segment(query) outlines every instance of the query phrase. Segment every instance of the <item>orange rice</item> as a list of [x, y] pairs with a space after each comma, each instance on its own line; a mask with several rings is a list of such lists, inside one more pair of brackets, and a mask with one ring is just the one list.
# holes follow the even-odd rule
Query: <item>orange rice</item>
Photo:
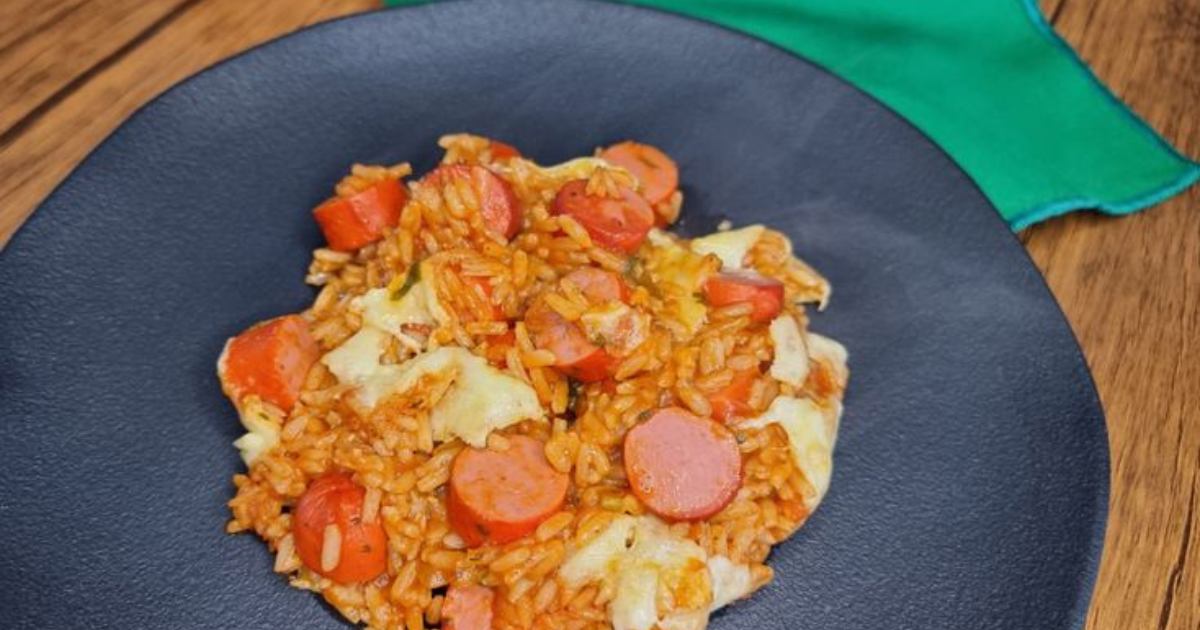
[[[660, 234], [630, 257], [601, 248], [574, 219], [550, 214], [550, 204], [566, 176], [523, 159], [494, 162], [484, 139], [459, 134], [442, 138], [446, 162], [488, 166], [511, 186], [525, 212], [522, 231], [508, 242], [485, 229], [472, 190], [410, 182], [398, 225], [377, 242], [350, 253], [316, 249], [305, 280], [318, 289], [312, 306], [301, 313], [324, 354], [342, 345], [365, 325], [355, 300], [372, 288], [399, 288], [421, 261], [431, 262], [436, 297], [449, 318], [412, 339], [389, 338], [381, 363], [399, 365], [431, 347], [461, 346], [532, 388], [547, 416], [492, 431], [486, 447], [502, 451], [512, 435], [527, 435], [543, 442], [548, 463], [571, 479], [565, 506], [527, 536], [506, 544], [468, 548], [446, 520], [445, 493], [453, 459], [466, 446], [458, 439], [434, 440], [429, 408], [441, 393], [425, 386], [386, 398], [372, 408], [362, 405], [321, 361], [306, 376], [297, 405], [287, 413], [260, 402], [255, 411], [278, 429], [278, 443], [256, 457], [245, 473], [235, 475], [228, 533], [255, 531], [276, 555], [274, 570], [295, 587], [317, 592], [349, 621], [370, 627], [416, 629], [440, 626], [445, 588], [452, 582], [484, 585], [495, 591], [494, 628], [611, 628], [610, 604], [616, 595], [610, 582], [569, 583], [558, 575], [562, 564], [621, 515], [645, 516], [647, 509], [630, 491], [621, 457], [623, 435], [655, 409], [678, 405], [701, 417], [712, 414], [711, 395], [729, 384], [736, 373], [773, 363], [776, 346], [766, 325], [752, 322], [747, 304], [713, 307], [670, 288], [663, 279], [678, 273], [707, 274], [721, 268], [717, 256], [677, 254], [688, 242]], [[780, 423], [744, 427], [737, 417], [730, 423], [742, 455], [742, 485], [732, 502], [707, 520], [668, 524], [670, 535], [693, 542], [709, 557], [722, 556], [749, 569], [753, 590], [772, 580], [769, 551], [806, 522], [817, 490], [798, 464]], [[535, 346], [522, 319], [531, 299], [542, 298], [568, 320], [577, 320], [589, 306], [562, 277], [586, 265], [618, 272], [631, 284], [630, 306], [650, 316], [644, 341], [619, 356], [610, 382], [577, 385], [553, 366], [555, 355]], [[366, 490], [361, 518], [381, 522], [387, 536], [387, 570], [371, 583], [337, 584], [300, 561], [292, 534], [292, 508], [313, 479], [329, 471], [344, 471]], [[748, 251], [744, 267], [784, 283], [784, 310], [806, 331], [805, 303], [825, 305], [830, 285], [794, 255], [785, 235], [766, 228]], [[780, 381], [766, 369], [750, 386], [748, 418], [764, 413], [779, 396], [810, 400], [836, 419], [848, 375], [843, 363], [814, 356], [802, 387]], [[382, 178], [404, 178], [412, 169], [402, 164], [388, 167], [355, 165], [335, 192], [348, 197]], [[688, 595], [678, 588], [656, 602], [659, 617], [706, 608], [713, 597], [706, 577]], [[589, 173], [589, 186], [638, 185], [627, 172], [601, 166]], [[684, 199], [678, 191], [654, 210], [667, 223], [678, 217]], [[506, 321], [489, 321], [478, 314], [495, 307]], [[490, 292], [463, 281], [466, 277], [483, 279]], [[321, 563], [337, 565], [336, 546]]]

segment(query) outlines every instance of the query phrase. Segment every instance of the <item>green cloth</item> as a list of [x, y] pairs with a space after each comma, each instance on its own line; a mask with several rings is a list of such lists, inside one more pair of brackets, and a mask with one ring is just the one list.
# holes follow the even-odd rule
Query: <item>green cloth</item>
[[[1094, 209], [1122, 215], [1147, 207], [1181, 191], [1200, 178], [1200, 166], [1182, 156], [1120, 102], [1095, 77], [1043, 19], [1034, 0], [622, 0], [628, 3], [677, 12], [750, 33], [817, 63], [891, 107], [940, 145], [975, 181], [1014, 230], [1076, 209]], [[414, 4], [413, 0], [388, 0], [388, 4]]]

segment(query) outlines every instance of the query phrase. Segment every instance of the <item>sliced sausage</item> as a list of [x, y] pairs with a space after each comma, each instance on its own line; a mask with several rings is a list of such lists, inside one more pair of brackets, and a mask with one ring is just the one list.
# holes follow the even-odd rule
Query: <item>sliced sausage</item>
[[[296, 550], [302, 562], [310, 569], [341, 584], [370, 581], [386, 570], [387, 551], [387, 538], [381, 522], [377, 517], [370, 523], [364, 523], [362, 514], [365, 491], [345, 473], [328, 473], [313, 480], [294, 508], [292, 531]], [[329, 538], [327, 531], [331, 527], [336, 528], [335, 539], [341, 544], [334, 556], [338, 560], [331, 570], [322, 564], [330, 552], [324, 548]]]
[[783, 284], [777, 280], [752, 272], [722, 272], [709, 278], [703, 286], [703, 295], [710, 306], [720, 307], [738, 303], [750, 303], [753, 308], [749, 319], [756, 322], [769, 321], [779, 314], [782, 309], [784, 294]]
[[655, 514], [672, 521], [704, 519], [720, 511], [734, 498], [741, 484], [741, 458], [735, 436], [721, 424], [694, 415], [680, 408], [666, 408], [658, 411], [645, 422], [634, 427], [626, 435], [623, 449], [625, 470], [633, 493]]
[[286, 412], [294, 406], [307, 373], [320, 354], [319, 346], [310, 333], [307, 322], [298, 315], [287, 315], [259, 323], [230, 340], [218, 362], [218, 372], [224, 391], [236, 403], [246, 396], [255, 395]]
[[567, 274], [565, 278], [579, 288], [586, 299], [595, 304], [601, 304], [614, 301], [628, 302], [630, 292], [627, 284], [616, 273], [592, 267], [581, 267]]
[[442, 189], [455, 179], [467, 181], [476, 195], [484, 224], [492, 231], [510, 240], [521, 228], [523, 214], [519, 203], [509, 184], [484, 166], [450, 165], [442, 165], [426, 175], [421, 182]]
[[568, 364], [558, 366], [561, 371], [569, 377], [583, 383], [589, 383], [604, 380], [613, 374], [619, 361], [604, 348], [592, 345], [592, 351], [572, 361]]
[[558, 192], [551, 206], [551, 212], [556, 215], [565, 214], [575, 219], [589, 234], [596, 243], [605, 248], [625, 253], [632, 253], [640, 246], [655, 223], [654, 211], [642, 196], [627, 188], [620, 188], [620, 197], [595, 196], [586, 194], [587, 179], [568, 181]]
[[568, 478], [550, 465], [544, 454], [544, 444], [536, 439], [519, 435], [508, 438], [508, 449], [501, 451], [488, 449], [466, 448], [457, 455], [452, 466], [447, 497], [448, 520], [455, 531], [470, 547], [486, 543], [503, 544], [520, 538], [530, 533], [542, 522], [560, 509], [566, 497]]
[[708, 396], [712, 411], [713, 419], [726, 422], [733, 416], [745, 416], [753, 412], [748, 402], [753, 384], [759, 375], [758, 371], [752, 369], [735, 373], [730, 383], [723, 388]]
[[394, 227], [399, 221], [402, 208], [407, 199], [407, 192], [398, 179], [385, 179], [349, 197], [340, 197], [331, 199], [314, 209], [313, 214], [331, 248], [340, 251], [353, 251], [381, 238], [386, 228]]
[[452, 584], [448, 589], [442, 606], [443, 630], [491, 630], [493, 616], [494, 592], [489, 588], [483, 586], [470, 584]]
[[585, 383], [602, 380], [610, 376], [618, 361], [603, 348], [590, 342], [579, 326], [565, 319], [541, 300], [534, 302], [526, 312], [525, 323], [535, 346], [541, 349], [549, 350], [556, 356], [555, 367], [568, 376]]
[[674, 161], [662, 151], [651, 145], [629, 141], [625, 141], [611, 146], [603, 150], [598, 157], [628, 171], [641, 182], [641, 193], [649, 203], [656, 204], [669, 198], [678, 187], [679, 171]]

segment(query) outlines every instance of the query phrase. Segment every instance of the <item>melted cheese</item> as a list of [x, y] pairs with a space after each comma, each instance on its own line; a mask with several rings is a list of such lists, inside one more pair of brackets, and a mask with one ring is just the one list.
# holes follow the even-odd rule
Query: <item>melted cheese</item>
[[445, 391], [436, 401], [429, 401], [431, 430], [435, 441], [446, 441], [456, 437], [473, 446], [483, 447], [490, 432], [527, 419], [537, 419], [545, 417], [535, 392], [529, 385], [492, 367], [483, 359], [462, 348], [445, 347], [421, 354], [401, 364], [381, 365], [379, 360], [386, 334], [372, 327], [365, 327], [321, 360], [341, 382], [357, 386], [354, 394], [358, 402], [371, 409], [382, 400], [391, 396], [410, 392], [419, 386], [428, 391]]
[[598, 170], [603, 168], [628, 177], [633, 182], [636, 178], [626, 170], [598, 157], [580, 157], [555, 165], [543, 166], [526, 159], [514, 159], [505, 164], [493, 164], [492, 168], [504, 175], [510, 181], [520, 182], [533, 181], [540, 187], [557, 188], [569, 181], [581, 179], [588, 179]]
[[434, 440], [443, 441], [458, 437], [468, 444], [477, 447], [484, 447], [489, 433], [527, 419], [539, 419], [545, 416], [533, 387], [492, 367], [485, 360], [460, 348], [443, 348], [429, 354], [446, 352], [455, 354], [459, 378], [432, 410], [430, 420]]
[[659, 619], [656, 602], [659, 578], [657, 568], [651, 565], [639, 564], [632, 564], [623, 569], [616, 583], [616, 589], [610, 609], [610, 619], [614, 630], [648, 630], [658, 623]]
[[579, 321], [587, 338], [595, 344], [603, 346], [618, 356], [626, 356], [644, 342], [648, 336], [650, 325], [649, 316], [621, 302], [615, 301], [590, 309], [581, 316]]
[[768, 373], [774, 378], [798, 388], [802, 387], [808, 376], [809, 370], [809, 357], [804, 338], [794, 317], [784, 312], [769, 324], [769, 332], [774, 348], [774, 360]]
[[735, 564], [728, 557], [717, 555], [709, 558], [707, 563], [712, 585], [712, 603], [709, 610], [713, 612], [751, 593], [753, 589], [753, 581], [749, 566], [742, 564]]
[[674, 613], [660, 620], [657, 626], [658, 630], [704, 630], [707, 626], [709, 618], [709, 611], [704, 609], [697, 610], [680, 613]]
[[569, 584], [577, 586], [585, 584], [591, 581], [601, 580], [618, 571], [623, 556], [632, 542], [632, 534], [638, 518], [623, 515], [616, 518], [598, 535], [583, 547], [575, 551], [560, 568], [559, 577]]
[[848, 351], [842, 344], [828, 337], [810, 331], [806, 337], [809, 354], [813, 360], [825, 362], [831, 367], [834, 375], [839, 383], [840, 387], [844, 388], [848, 379], [849, 373], [847, 365], [848, 361]]
[[239, 411], [239, 416], [243, 427], [247, 429], [246, 433], [233, 442], [247, 467], [254, 463], [260, 456], [278, 444], [282, 420], [278, 411], [262, 402], [255, 395], [242, 399]]
[[832, 409], [824, 410], [810, 399], [778, 396], [761, 416], [741, 423], [738, 427], [751, 428], [761, 428], [773, 423], [781, 426], [787, 434], [795, 463], [815, 492], [805, 498], [805, 503], [811, 512], [827, 492], [832, 471], [832, 457], [842, 405], [836, 401], [831, 401]]
[[432, 262], [428, 259], [420, 264], [420, 278], [398, 299], [393, 299], [394, 287], [372, 289], [353, 301], [351, 306], [362, 313], [364, 325], [374, 327], [394, 335], [415, 351], [421, 350], [421, 344], [404, 331], [405, 325], [435, 326], [449, 322], [451, 317], [438, 299]]
[[713, 254], [721, 260], [723, 271], [737, 270], [742, 268], [745, 258], [749, 251], [759, 239], [765, 229], [762, 225], [752, 225], [741, 229], [721, 231], [702, 237], [693, 239], [690, 244], [692, 251], [700, 255]]
[[706, 608], [672, 614], [658, 621], [658, 630], [704, 630], [707, 626], [710, 614], [741, 598], [749, 596], [754, 590], [752, 574], [748, 565], [734, 563], [726, 557], [717, 555], [708, 558], [707, 567], [711, 585], [712, 603]]
[[628, 172], [623, 169], [612, 164], [598, 157], [580, 157], [555, 165], [539, 167], [542, 175], [553, 179], [565, 181], [580, 179], [588, 179], [597, 170], [603, 168]]
[[644, 260], [652, 282], [662, 295], [668, 307], [684, 325], [689, 335], [694, 334], [704, 325], [707, 317], [707, 308], [699, 296], [705, 281], [720, 268], [720, 260], [714, 256], [700, 255], [681, 245], [677, 240], [661, 230], [653, 229], [649, 234]]
[[380, 367], [380, 360], [387, 338], [387, 333], [373, 327], [365, 326], [339, 346], [322, 357], [321, 361], [337, 378], [339, 382], [359, 385], [366, 381]]
[[229, 350], [232, 339], [228, 339], [217, 361], [217, 373], [223, 389], [237, 407], [240, 422], [247, 432], [233, 442], [245, 464], [248, 467], [263, 454], [278, 444], [283, 418], [283, 412], [271, 405], [263, 402], [258, 396], [252, 395], [239, 399], [240, 392], [235, 392], [225, 377]]
[[429, 400], [431, 430], [435, 441], [446, 441], [456, 437], [473, 446], [482, 447], [491, 431], [525, 420], [545, 417], [535, 392], [529, 385], [492, 367], [483, 359], [462, 348], [446, 347], [419, 354], [404, 363], [383, 366], [381, 358], [390, 334], [399, 339], [415, 351], [421, 351], [421, 344], [404, 333], [403, 327], [410, 325], [432, 326], [448, 321], [448, 315], [437, 299], [433, 269], [428, 259], [421, 266], [421, 277], [400, 299], [392, 299], [392, 291], [374, 288], [355, 300], [353, 306], [362, 312], [363, 325], [360, 330], [320, 359], [342, 383], [353, 386], [356, 401], [367, 408], [373, 408], [385, 398], [410, 392], [419, 386], [430, 392], [442, 392], [438, 400]]
[[433, 325], [437, 323], [428, 305], [428, 282], [418, 281], [399, 300], [391, 299], [390, 292], [387, 288], [372, 289], [355, 300], [355, 306], [361, 310], [364, 323], [394, 334], [400, 333], [403, 325]]
[[828, 281], [804, 261], [794, 257], [794, 251], [792, 242], [786, 235], [772, 230], [773, 235], [778, 237], [786, 255], [791, 259], [788, 263], [787, 275], [794, 281], [801, 285], [795, 296], [797, 302], [805, 303], [816, 302], [819, 310], [824, 310], [830, 298], [832, 289]]
[[704, 551], [693, 542], [673, 535], [666, 524], [652, 516], [635, 517], [622, 515], [613, 520], [604, 531], [586, 545], [573, 553], [560, 569], [559, 577], [569, 585], [577, 587], [593, 581], [603, 581], [613, 588], [614, 595], [609, 607], [610, 619], [614, 630], [649, 630], [657, 624], [665, 623], [672, 628], [704, 628], [703, 624], [698, 626], [676, 625], [702, 619], [706, 621], [706, 606], [693, 607], [703, 613], [683, 612], [661, 620], [655, 607], [660, 589], [669, 589], [676, 602], [687, 602], [698, 599], [706, 601], [711, 590]]

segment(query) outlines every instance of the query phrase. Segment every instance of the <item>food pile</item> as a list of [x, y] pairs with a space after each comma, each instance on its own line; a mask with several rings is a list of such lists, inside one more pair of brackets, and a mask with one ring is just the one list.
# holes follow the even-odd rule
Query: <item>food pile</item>
[[249, 470], [236, 476], [228, 532], [255, 531], [275, 553], [274, 569], [296, 587], [318, 592], [348, 620], [374, 628], [595, 628], [684, 630], [704, 628], [711, 612], [755, 591], [773, 578], [767, 554], [802, 525], [826, 493], [848, 374], [843, 346], [808, 329], [805, 305], [826, 305], [830, 284], [797, 257], [784, 234], [757, 224], [688, 240], [667, 232], [684, 203], [676, 163], [658, 148], [628, 140], [555, 166], [540, 166], [506, 143], [461, 133], [439, 140], [446, 153], [439, 167], [414, 180], [410, 166], [356, 166], [312, 213], [328, 245], [315, 251], [305, 281], [320, 288], [310, 309], [256, 324], [228, 341], [218, 361], [218, 375], [247, 432], [236, 443]]

